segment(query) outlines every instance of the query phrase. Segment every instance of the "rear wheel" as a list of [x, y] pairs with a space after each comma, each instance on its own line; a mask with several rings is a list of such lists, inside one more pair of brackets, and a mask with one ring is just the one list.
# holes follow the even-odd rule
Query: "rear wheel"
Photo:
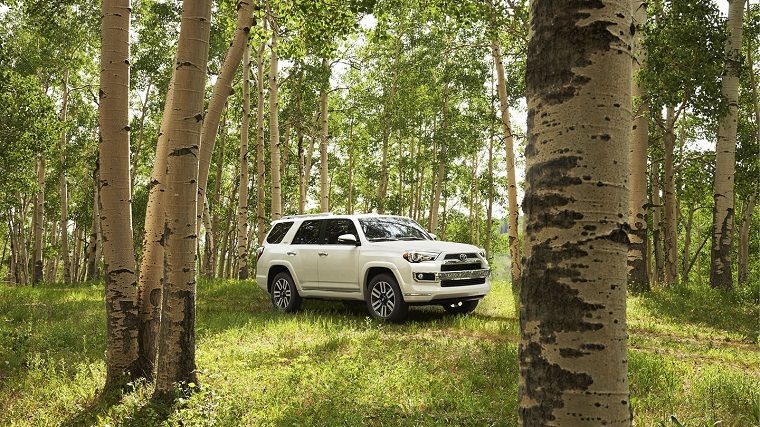
[[394, 277], [387, 274], [380, 274], [373, 277], [370, 281], [367, 288], [366, 301], [367, 307], [372, 317], [387, 322], [396, 322], [404, 319], [408, 312], [408, 306], [403, 299], [399, 286]]
[[444, 304], [443, 307], [448, 313], [458, 315], [463, 314], [467, 314], [473, 312], [476, 308], [480, 300], [467, 300], [465, 301], [459, 301], [454, 303]]
[[281, 272], [275, 276], [272, 283], [271, 300], [273, 307], [279, 311], [285, 313], [292, 313], [298, 311], [302, 305], [302, 299], [298, 293], [292, 276], [286, 272]]

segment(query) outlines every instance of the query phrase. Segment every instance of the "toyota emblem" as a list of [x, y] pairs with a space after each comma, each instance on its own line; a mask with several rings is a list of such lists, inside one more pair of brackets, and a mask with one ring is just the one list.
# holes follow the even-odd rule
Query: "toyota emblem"
[[468, 258], [467, 255], [468, 254], [463, 253], [459, 255], [459, 259], [460, 261], [464, 261]]

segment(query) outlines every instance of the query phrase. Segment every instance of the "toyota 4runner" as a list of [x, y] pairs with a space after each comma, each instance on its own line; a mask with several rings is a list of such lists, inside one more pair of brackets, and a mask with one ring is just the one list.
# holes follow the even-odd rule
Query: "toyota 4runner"
[[472, 312], [480, 301], [490, 290], [489, 276], [490, 270], [483, 250], [473, 245], [439, 241], [410, 218], [375, 214], [355, 215], [320, 214], [293, 216], [274, 221], [263, 245], [258, 248], [256, 278], [260, 287], [269, 293], [273, 307], [282, 312], [293, 312], [299, 309], [304, 298], [343, 300], [348, 304], [364, 302], [371, 316], [384, 321], [398, 321], [404, 318], [412, 305], [442, 305], [449, 313], [460, 314]]

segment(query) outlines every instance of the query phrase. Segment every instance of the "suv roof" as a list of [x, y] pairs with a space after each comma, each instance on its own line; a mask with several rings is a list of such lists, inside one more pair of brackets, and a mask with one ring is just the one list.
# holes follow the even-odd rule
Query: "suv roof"
[[352, 214], [341, 214], [337, 215], [330, 212], [325, 213], [293, 215], [284, 216], [277, 220], [272, 221], [273, 224], [282, 221], [290, 221], [302, 219], [310, 219], [333, 218], [353, 218], [376, 217], [382, 216], [387, 217], [404, 217], [399, 215], [381, 214], [374, 213]]

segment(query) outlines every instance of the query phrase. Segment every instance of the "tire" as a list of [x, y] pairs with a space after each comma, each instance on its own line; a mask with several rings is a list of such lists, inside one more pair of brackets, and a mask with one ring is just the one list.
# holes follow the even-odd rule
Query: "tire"
[[388, 274], [380, 274], [373, 277], [368, 283], [366, 295], [366, 306], [371, 316], [376, 319], [386, 322], [397, 322], [403, 320], [406, 316], [408, 312], [408, 306], [403, 299], [402, 294], [397, 282], [394, 277]]
[[283, 313], [294, 313], [300, 309], [303, 301], [296, 288], [295, 283], [291, 275], [286, 272], [280, 272], [273, 278], [270, 299], [274, 308]]
[[455, 303], [445, 304], [442, 306], [448, 313], [456, 315], [460, 315], [467, 314], [473, 312], [476, 308], [480, 300], [467, 300], [465, 301], [459, 301]]

